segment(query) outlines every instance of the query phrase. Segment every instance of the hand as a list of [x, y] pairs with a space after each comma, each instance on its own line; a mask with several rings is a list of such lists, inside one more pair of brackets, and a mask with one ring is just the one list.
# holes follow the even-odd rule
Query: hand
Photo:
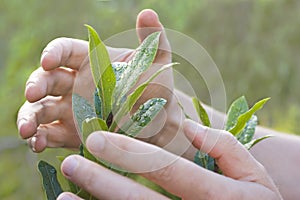
[[[215, 129], [211, 129], [198, 124], [190, 120], [186, 120], [184, 126], [184, 131], [187, 137], [197, 149], [201, 149], [216, 159], [219, 167], [222, 171], [224, 176], [209, 171], [183, 158], [177, 156], [155, 146], [121, 135], [104, 132], [96, 132], [90, 135], [87, 140], [87, 147], [94, 155], [129, 171], [137, 173], [158, 184], [170, 192], [185, 199], [282, 199], [276, 187], [262, 165], [256, 161], [246, 149], [228, 132]], [[61, 169], [64, 175], [69, 179], [95, 196], [100, 199], [165, 199], [167, 198], [127, 178], [113, 172], [79, 156], [73, 155], [66, 158], [62, 164]], [[73, 199], [80, 199], [73, 194], [69, 193], [63, 193], [57, 199], [62, 200], [67, 196]]]
[[[87, 76], [88, 83], [78, 90], [85, 91], [85, 87], [91, 87], [93, 83], [91, 75], [87, 72], [88, 66], [88, 46], [87, 42], [74, 39], [64, 38], [59, 38], [49, 43], [42, 53], [41, 60], [41, 67], [32, 73], [26, 84], [25, 93], [27, 101], [21, 108], [19, 112], [17, 121], [18, 129], [22, 138], [27, 139], [29, 144], [35, 152], [41, 152], [47, 147], [58, 147], [77, 148], [80, 143], [80, 139], [76, 130], [72, 113], [72, 109], [71, 100], [75, 77], [81, 73], [87, 73]], [[155, 31], [163, 31], [160, 40], [159, 49], [154, 63], [165, 64], [171, 62], [170, 47], [165, 33], [156, 13], [151, 10], [144, 10], [137, 16], [137, 32], [140, 42], [144, 39], [151, 33]], [[152, 97], [164, 97], [171, 103], [171, 97], [173, 86], [172, 72], [168, 71], [159, 75], [155, 81], [164, 85], [166, 88], [160, 86], [160, 84], [154, 84], [149, 87], [137, 104], [139, 104]], [[129, 49], [119, 49], [107, 47], [112, 61], [128, 61], [135, 52]], [[152, 68], [148, 74], [157, 70]]]

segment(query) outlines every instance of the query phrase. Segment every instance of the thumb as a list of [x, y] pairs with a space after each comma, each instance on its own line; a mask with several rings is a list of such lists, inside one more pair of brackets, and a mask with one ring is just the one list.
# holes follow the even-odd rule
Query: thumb
[[157, 31], [162, 31], [160, 38], [160, 40], [157, 55], [156, 62], [161, 63], [169, 63], [171, 60], [171, 48], [168, 40], [163, 26], [160, 22], [158, 16], [156, 12], [150, 9], [146, 9], [142, 11], [141, 11], [137, 17], [136, 28], [138, 37], [140, 42], [141, 42], [150, 34]]
[[255, 181], [259, 177], [255, 177], [258, 171], [264, 171], [262, 165], [257, 162], [252, 156], [247, 149], [245, 149], [241, 143], [230, 133], [226, 131], [206, 127], [190, 120], [185, 120], [184, 125], [184, 132], [187, 137], [193, 144], [196, 148], [204, 152], [209, 154], [211, 157], [215, 158], [219, 168], [222, 170], [223, 174], [232, 178], [239, 180]]

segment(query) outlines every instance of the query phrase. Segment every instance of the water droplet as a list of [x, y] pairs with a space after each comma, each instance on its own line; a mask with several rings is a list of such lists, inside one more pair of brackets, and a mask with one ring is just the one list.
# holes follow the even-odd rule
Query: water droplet
[[53, 168], [51, 168], [50, 171], [50, 173], [55, 174], [56, 172], [57, 171]]

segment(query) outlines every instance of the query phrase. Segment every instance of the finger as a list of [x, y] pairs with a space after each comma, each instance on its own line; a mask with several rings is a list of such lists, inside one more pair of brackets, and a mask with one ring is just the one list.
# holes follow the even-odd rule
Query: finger
[[61, 193], [58, 197], [57, 200], [85, 200], [81, 198], [72, 193], [68, 192], [63, 192], [65, 193]]
[[143, 186], [138, 184], [132, 180], [111, 171], [78, 155], [74, 155], [66, 158], [61, 165], [61, 169], [64, 175], [65, 176], [80, 187], [87, 191], [94, 196], [100, 199], [143, 199], [147, 198], [152, 199], [167, 199], [167, 198]]
[[20, 109], [18, 115], [17, 123], [18, 129], [22, 138], [27, 138], [32, 136], [36, 132], [37, 128], [40, 124], [45, 124], [50, 123], [56, 120], [71, 118], [73, 117], [71, 111], [71, 99], [56, 97], [47, 96], [47, 97], [37, 102], [32, 103], [26, 102]]
[[80, 138], [75, 129], [70, 129], [68, 125], [58, 121], [55, 122], [50, 123], [52, 124], [40, 125], [37, 129], [36, 134], [32, 137], [28, 139], [28, 143], [31, 148], [33, 152], [40, 152], [44, 151], [46, 147], [53, 148], [63, 147], [66, 148], [78, 148], [81, 142]]
[[184, 131], [186, 136], [193, 144], [196, 148], [201, 150], [207, 153], [211, 156], [216, 159], [219, 167], [222, 171], [224, 175], [228, 176], [235, 179], [253, 182], [269, 183], [269, 179], [265, 170], [263, 166], [253, 158], [253, 156], [242, 146], [232, 134], [226, 131], [215, 129], [209, 128], [192, 121], [193, 120], [186, 120], [184, 124]]
[[162, 64], [169, 63], [171, 60], [171, 48], [168, 40], [163, 26], [160, 22], [158, 16], [153, 10], [149, 9], [145, 9], [139, 13], [136, 24], [138, 39], [139, 37], [140, 42], [142, 41], [150, 34], [157, 31], [162, 31], [159, 44], [157, 55], [155, 62], [158, 63], [164, 63]]
[[75, 76], [75, 72], [65, 68], [58, 68], [54, 70], [50, 71], [45, 71], [41, 68], [38, 68], [37, 70], [32, 73], [27, 81], [25, 90], [25, 94], [26, 98], [29, 102], [33, 102], [38, 100], [48, 95], [55, 96], [61, 96], [69, 93], [72, 92], [72, 88], [74, 83]]
[[41, 58], [41, 66], [46, 70], [51, 70], [61, 66], [65, 66], [69, 68], [76, 69], [78, 70], [79, 68], [87, 63], [88, 63], [88, 43], [85, 41], [80, 40], [76, 39], [66, 38], [57, 38], [49, 43], [43, 51]]
[[168, 191], [185, 199], [208, 199], [208, 191], [212, 191], [221, 192], [220, 188], [226, 191], [226, 187], [232, 187], [233, 182], [229, 179], [204, 169], [189, 161], [161, 149], [153, 145], [149, 144], [121, 135], [102, 132], [95, 132], [89, 136], [86, 142], [88, 149], [96, 156], [125, 169], [131, 172], [138, 173], [163, 187]]

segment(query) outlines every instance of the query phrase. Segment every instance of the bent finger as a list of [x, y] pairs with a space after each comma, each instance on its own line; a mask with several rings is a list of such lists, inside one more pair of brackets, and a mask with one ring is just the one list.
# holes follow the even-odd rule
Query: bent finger
[[87, 63], [88, 63], [88, 43], [85, 41], [76, 39], [68, 38], [57, 38], [52, 41], [47, 45], [43, 51], [41, 58], [41, 65], [46, 71], [51, 70], [61, 66], [66, 66], [66, 67], [78, 70], [81, 66]]
[[150, 199], [167, 199], [167, 198], [149, 189], [144, 186], [140, 185], [132, 180], [120, 175], [113, 172], [101, 166], [82, 157], [77, 155], [73, 155], [66, 158], [61, 165], [61, 169], [64, 175], [70, 180], [94, 196], [100, 199], [145, 199], [146, 197]]
[[26, 98], [29, 102], [33, 102], [38, 100], [48, 95], [55, 96], [62, 96], [71, 92], [73, 87], [75, 76], [75, 72], [70, 70], [66, 68], [58, 68], [54, 70], [50, 71], [45, 71], [41, 68], [38, 68], [37, 70], [32, 73], [27, 81], [25, 90], [25, 94]]
[[20, 109], [18, 113], [17, 125], [19, 130], [20, 134], [24, 139], [32, 136], [36, 132], [37, 128], [40, 124], [45, 124], [50, 123], [56, 120], [64, 119], [69, 117], [72, 118], [71, 107], [70, 109], [71, 103], [67, 99], [63, 99], [60, 97], [55, 97], [47, 96], [47, 97], [37, 102], [32, 103], [26, 102]]
[[74, 149], [79, 147], [79, 146], [81, 142], [80, 138], [76, 130], [74, 129], [70, 129], [68, 125], [58, 121], [49, 124], [41, 125], [37, 128], [36, 134], [32, 137], [28, 139], [28, 143], [31, 148], [33, 152], [41, 152], [45, 150], [45, 148], [57, 148], [61, 147]]

